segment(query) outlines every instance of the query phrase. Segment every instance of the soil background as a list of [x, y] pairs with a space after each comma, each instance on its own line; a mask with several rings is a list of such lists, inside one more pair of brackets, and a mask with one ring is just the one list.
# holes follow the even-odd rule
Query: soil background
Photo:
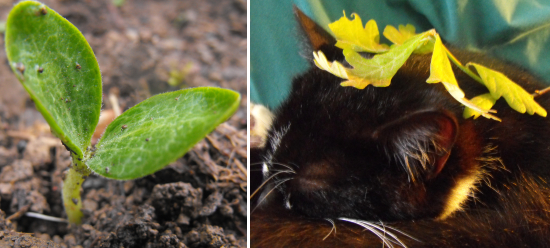
[[[1, 33], [0, 48], [0, 247], [246, 247], [246, 155], [246, 49], [247, 45], [246, 0], [127, 0], [118, 7], [113, 0], [42, 0], [46, 5], [55, 10], [80, 29], [90, 44], [98, 60], [103, 79], [103, 106], [101, 123], [107, 124], [117, 112], [117, 105], [123, 111], [153, 95], [182, 88], [201, 86], [217, 86], [232, 89], [241, 93], [242, 100], [240, 108], [230, 120], [220, 126], [184, 156], [153, 175], [130, 181], [118, 181], [92, 176], [83, 183], [83, 224], [79, 226], [29, 216], [32, 212], [66, 219], [61, 199], [62, 176], [70, 163], [69, 153], [51, 133], [48, 126], [8, 66], [4, 46], [4, 37]], [[17, 1], [0, 0], [0, 21], [5, 21], [10, 10]]]

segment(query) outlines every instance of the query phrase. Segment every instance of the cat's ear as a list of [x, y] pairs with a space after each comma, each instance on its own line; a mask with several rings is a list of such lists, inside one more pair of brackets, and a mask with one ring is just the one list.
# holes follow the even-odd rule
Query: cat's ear
[[373, 137], [383, 141], [387, 154], [392, 154], [392, 158], [402, 165], [405, 170], [413, 181], [420, 179], [427, 180], [435, 178], [443, 169], [450, 155], [456, 140], [458, 131], [458, 124], [456, 118], [451, 113], [444, 111], [423, 111], [405, 115], [384, 125], [373, 133]]
[[299, 24], [301, 30], [306, 44], [305, 50], [307, 50], [305, 56], [312, 59], [313, 57], [312, 52], [321, 50], [329, 60], [338, 60], [343, 59], [342, 50], [334, 46], [336, 43], [336, 39], [332, 35], [310, 18], [306, 15], [299, 9], [294, 5], [294, 11], [296, 19]]
[[312, 49], [316, 50], [320, 50], [323, 46], [328, 45], [334, 45], [337, 41], [330, 34], [295, 6], [294, 7], [294, 11], [296, 18]]

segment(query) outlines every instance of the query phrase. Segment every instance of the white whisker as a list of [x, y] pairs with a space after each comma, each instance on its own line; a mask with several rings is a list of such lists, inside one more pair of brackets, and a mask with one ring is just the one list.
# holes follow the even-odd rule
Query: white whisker
[[256, 162], [254, 163], [250, 163], [250, 166], [262, 165], [264, 162]]
[[295, 170], [290, 166], [282, 163], [274, 162], [268, 162], [270, 163], [262, 162], [258, 162], [254, 163], [251, 163], [250, 166], [258, 166], [266, 164], [274, 165], [278, 165], [286, 167], [287, 169], [292, 171], [295, 172]]
[[325, 218], [325, 220], [326, 220], [332, 224], [332, 228], [330, 232], [322, 239], [323, 241], [327, 238], [329, 237], [333, 230], [334, 230], [334, 233], [336, 233], [336, 226], [333, 220], [331, 219]]
[[288, 165], [282, 163], [274, 162], [269, 163], [272, 165], [280, 165], [285, 167], [289, 169], [290, 170], [294, 171], [294, 169]]
[[258, 203], [251, 212], [251, 213], [254, 212], [257, 207], [261, 205], [262, 202], [266, 199], [268, 195], [272, 193], [271, 192], [283, 183], [292, 179], [294, 178], [287, 178], [282, 180], [269, 191]]
[[[392, 248], [394, 247], [391, 241], [383, 234], [378, 231], [378, 230], [367, 224], [365, 223], [367, 222], [352, 219], [344, 218], [339, 218], [339, 220], [341, 220], [353, 223], [363, 227], [368, 230], [375, 235], [380, 238], [383, 243], [383, 245], [387, 245], [387, 246]], [[406, 248], [406, 246], [403, 247]]]
[[381, 225], [385, 227], [383, 228], [388, 228], [399, 233], [400, 234], [405, 236], [409, 238], [418, 242], [422, 242], [421, 241], [413, 237], [406, 233], [404, 233], [404, 232], [390, 226], [388, 226], [384, 225], [381, 221], [380, 223]]
[[270, 172], [286, 172], [294, 174], [297, 174], [293, 171], [287, 170], [280, 170], [276, 169], [278, 170], [270, 170]]
[[390, 240], [391, 241], [397, 244], [398, 243], [403, 247], [407, 247], [396, 235], [390, 232], [385, 230], [385, 227], [382, 223], [382, 227], [381, 227], [376, 224], [368, 222], [365, 221], [366, 224], [371, 226], [383, 232], [393, 238], [394, 241]]
[[255, 195], [256, 193], [260, 191], [263, 187], [268, 182], [276, 176], [282, 173], [296, 173], [293, 171], [280, 171], [276, 173], [275, 173], [272, 175], [261, 184], [253, 193], [250, 197], [251, 200]]
[[[420, 242], [421, 241], [397, 229], [390, 226], [386, 226], [381, 222], [378, 224], [367, 221], [359, 220], [344, 218], [338, 218], [341, 220], [353, 223], [361, 226], [370, 231], [374, 234], [380, 238], [383, 243], [383, 245], [387, 245], [389, 247], [393, 247], [393, 243], [394, 244], [398, 245], [404, 248], [407, 248], [406, 244], [397, 237], [397, 235], [385, 229], [387, 228], [415, 241]], [[387, 234], [390, 237], [386, 237]]]

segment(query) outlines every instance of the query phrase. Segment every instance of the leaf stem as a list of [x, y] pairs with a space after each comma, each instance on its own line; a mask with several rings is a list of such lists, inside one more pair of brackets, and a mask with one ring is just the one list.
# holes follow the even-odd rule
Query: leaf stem
[[542, 90], [537, 90], [532, 94], [530, 94], [534, 97], [537, 97], [547, 93], [550, 92], [550, 87], [548, 87]]
[[450, 52], [445, 46], [446, 53], [449, 59], [460, 69], [465, 73], [475, 80], [482, 84], [484, 84], [481, 78], [472, 71], [466, 66], [462, 65]]
[[76, 224], [80, 224], [83, 213], [81, 212], [82, 204], [80, 193], [82, 183], [85, 179], [91, 172], [85, 164], [73, 153], [71, 153], [72, 159], [72, 165], [69, 169], [64, 180], [63, 185], [62, 194], [63, 192], [63, 201], [65, 209], [69, 222]]

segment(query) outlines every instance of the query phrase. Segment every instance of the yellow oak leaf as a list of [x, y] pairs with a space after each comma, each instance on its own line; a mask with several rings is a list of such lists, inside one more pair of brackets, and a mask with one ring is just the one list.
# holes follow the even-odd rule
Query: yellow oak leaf
[[351, 49], [357, 52], [366, 52], [379, 53], [387, 51], [390, 48], [385, 44], [379, 44], [380, 37], [378, 27], [374, 20], [369, 20], [363, 29], [361, 18], [356, 14], [354, 13], [350, 16], [354, 19], [351, 20], [347, 18], [344, 10], [344, 16], [329, 25], [329, 27], [334, 34], [337, 41], [336, 46], [342, 49]]

